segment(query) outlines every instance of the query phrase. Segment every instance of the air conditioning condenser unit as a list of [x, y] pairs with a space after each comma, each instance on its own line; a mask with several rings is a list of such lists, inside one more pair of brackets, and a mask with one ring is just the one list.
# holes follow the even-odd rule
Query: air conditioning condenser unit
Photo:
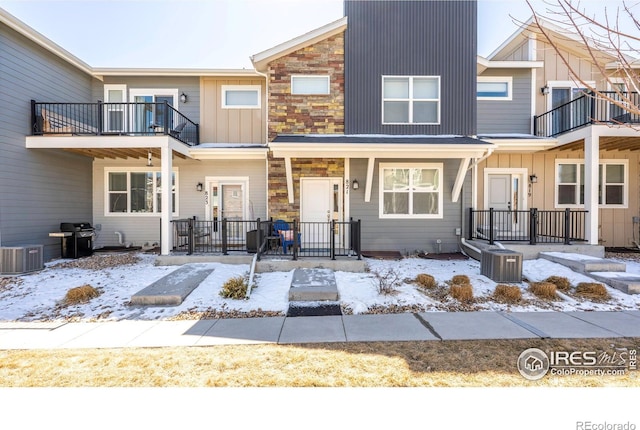
[[44, 269], [43, 245], [28, 245], [30, 246], [7, 247], [0, 247], [0, 275], [16, 275], [33, 272]]
[[490, 249], [488, 250], [483, 250], [481, 254], [481, 274], [497, 282], [518, 283], [522, 282], [522, 265], [523, 257], [522, 253], [505, 249]]

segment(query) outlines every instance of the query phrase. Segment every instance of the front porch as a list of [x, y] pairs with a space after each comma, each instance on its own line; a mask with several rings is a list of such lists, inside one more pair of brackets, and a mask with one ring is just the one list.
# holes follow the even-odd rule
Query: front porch
[[296, 218], [291, 222], [270, 219], [242, 220], [224, 218], [211, 221], [199, 220], [192, 218], [173, 220], [173, 239], [172, 255], [223, 255], [221, 256], [255, 254], [259, 260], [265, 257], [296, 260], [301, 257], [335, 260], [339, 257], [352, 257], [358, 260], [362, 260], [361, 245], [361, 220], [352, 220], [341, 222], [333, 220], [328, 222], [299, 222]]

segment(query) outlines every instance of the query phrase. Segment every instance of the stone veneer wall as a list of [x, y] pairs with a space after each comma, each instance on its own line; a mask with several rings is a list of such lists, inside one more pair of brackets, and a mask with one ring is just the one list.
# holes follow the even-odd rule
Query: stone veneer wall
[[[269, 140], [271, 141], [277, 134], [344, 133], [344, 33], [340, 33], [314, 44], [272, 61], [268, 66], [268, 73], [269, 83], [268, 96]], [[326, 95], [291, 95], [291, 75], [330, 75], [330, 93]]]
[[284, 159], [273, 158], [270, 154], [269, 159], [269, 179], [268, 188], [269, 208], [270, 216], [276, 219], [283, 219], [286, 221], [291, 221], [295, 218], [299, 219], [300, 215], [300, 177], [344, 177], [344, 159], [308, 158], [291, 158], [294, 194], [295, 196], [293, 204], [289, 204], [287, 192], [287, 185]]

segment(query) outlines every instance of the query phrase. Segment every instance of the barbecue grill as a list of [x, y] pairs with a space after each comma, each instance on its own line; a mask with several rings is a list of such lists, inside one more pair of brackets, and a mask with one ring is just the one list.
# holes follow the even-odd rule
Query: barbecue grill
[[82, 257], [93, 255], [93, 239], [95, 236], [95, 229], [90, 223], [86, 222], [76, 223], [64, 222], [60, 224], [60, 232], [49, 233], [49, 237], [57, 237], [61, 238], [61, 254], [62, 258], [72, 258], [76, 259]]

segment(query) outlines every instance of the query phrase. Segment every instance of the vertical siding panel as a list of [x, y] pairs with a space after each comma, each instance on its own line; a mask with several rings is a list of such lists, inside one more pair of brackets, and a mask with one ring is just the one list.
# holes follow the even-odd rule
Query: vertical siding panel
[[[349, 24], [345, 36], [345, 130], [346, 134], [365, 133], [402, 134], [454, 134], [475, 135], [476, 123], [475, 83], [476, 79], [476, 3], [472, 1], [377, 1], [373, 2], [346, 0], [345, 13], [349, 18]], [[382, 75], [432, 75], [441, 77], [441, 125], [382, 125]]]

